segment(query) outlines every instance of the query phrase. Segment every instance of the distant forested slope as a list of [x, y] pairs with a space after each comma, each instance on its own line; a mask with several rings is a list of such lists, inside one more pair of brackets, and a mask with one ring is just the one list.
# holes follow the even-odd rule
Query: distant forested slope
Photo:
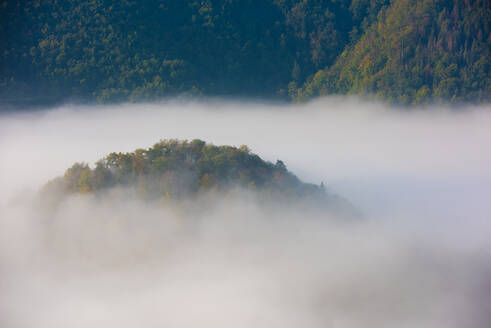
[[386, 99], [404, 103], [423, 102], [436, 97], [449, 100], [489, 101], [490, 2], [486, 0], [449, 1], [437, 0], [220, 0], [116, 0], [13, 0], [0, 2], [0, 97], [2, 101], [20, 100], [36, 103], [72, 100], [106, 102], [151, 100], [174, 95], [243, 96], [303, 100], [320, 95], [336, 93], [374, 93]]
[[355, 44], [347, 47], [332, 66], [320, 71], [299, 90], [294, 95], [299, 99], [328, 94], [375, 94], [380, 98], [399, 103], [422, 103], [434, 98], [454, 101], [491, 101], [491, 78], [490, 74], [491, 42], [490, 26], [491, 12], [491, 2], [487, 0], [446, 1], [438, 0], [396, 0], [390, 6], [379, 12], [377, 21], [371, 25]]

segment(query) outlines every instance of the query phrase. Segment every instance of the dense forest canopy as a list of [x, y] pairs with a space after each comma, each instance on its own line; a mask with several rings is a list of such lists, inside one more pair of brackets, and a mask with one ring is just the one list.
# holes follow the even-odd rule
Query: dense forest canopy
[[485, 0], [448, 1], [425, 0], [397, 0], [392, 5], [379, 12], [377, 22], [371, 25], [355, 44], [346, 48], [336, 61], [334, 65], [318, 72], [295, 95], [299, 98], [309, 98], [313, 96], [336, 93], [345, 94], [374, 94], [381, 98], [404, 104], [425, 102], [431, 99], [445, 99], [453, 102], [470, 101], [487, 101], [491, 99], [490, 53], [491, 45], [490, 23], [491, 13], [491, 1]]
[[66, 171], [64, 175], [49, 182], [43, 189], [43, 195], [55, 196], [55, 200], [73, 194], [103, 194], [108, 191], [118, 188], [135, 193], [136, 197], [148, 200], [188, 200], [210, 192], [228, 192], [232, 190], [245, 190], [258, 195], [262, 200], [289, 201], [312, 201], [322, 206], [350, 207], [345, 200], [327, 191], [323, 184], [319, 185], [304, 183], [288, 170], [283, 162], [279, 160], [274, 164], [263, 160], [258, 156], [250, 152], [247, 146], [236, 147], [226, 146], [216, 146], [196, 139], [191, 141], [163, 140], [148, 149], [138, 149], [130, 153], [111, 153], [96, 163], [95, 168], [90, 168], [86, 163], [76, 163]]
[[175, 95], [246, 96], [303, 101], [319, 95], [334, 94], [370, 94], [399, 103], [419, 103], [437, 99], [452, 101], [490, 101], [491, 93], [489, 58], [491, 41], [490, 30], [491, 5], [488, 0], [447, 1], [441, 0], [177, 0], [118, 1], [93, 0], [14, 0], [0, 2], [0, 96], [3, 102], [18, 99], [36, 104], [70, 100], [106, 102], [151, 100]]

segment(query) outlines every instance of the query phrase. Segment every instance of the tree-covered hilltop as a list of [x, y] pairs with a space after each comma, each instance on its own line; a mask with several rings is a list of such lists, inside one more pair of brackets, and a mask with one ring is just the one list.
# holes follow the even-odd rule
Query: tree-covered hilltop
[[486, 0], [451, 1], [447, 0], [165, 0], [119, 0], [13, 0], [0, 2], [0, 101], [19, 100], [35, 104], [71, 100], [106, 102], [151, 100], [175, 95], [242, 96], [303, 100], [326, 94], [375, 94], [384, 99], [405, 103], [425, 102], [435, 98], [453, 101], [490, 101], [489, 65], [490, 35], [490, 2]]
[[91, 168], [85, 163], [77, 163], [67, 170], [64, 175], [49, 182], [43, 189], [43, 194], [56, 195], [60, 197], [76, 193], [103, 193], [117, 187], [135, 192], [137, 197], [144, 199], [186, 200], [207, 192], [226, 192], [237, 189], [244, 189], [267, 199], [317, 201], [322, 205], [334, 204], [340, 206], [349, 207], [347, 202], [335, 195], [328, 193], [322, 185], [304, 183], [288, 170], [282, 161], [278, 160], [275, 164], [265, 161], [250, 151], [247, 147], [216, 146], [200, 140], [185, 141], [171, 140], [164, 140], [147, 149], [138, 149], [130, 153], [111, 153], [96, 163], [95, 168]]

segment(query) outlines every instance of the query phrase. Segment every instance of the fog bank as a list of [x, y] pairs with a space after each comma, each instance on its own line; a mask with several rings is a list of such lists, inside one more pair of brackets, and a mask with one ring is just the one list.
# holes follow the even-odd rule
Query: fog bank
[[[490, 237], [491, 152], [486, 150], [491, 141], [491, 106], [460, 109], [430, 108], [408, 111], [353, 99], [329, 98], [303, 105], [272, 105], [221, 101], [160, 103], [93, 107], [65, 106], [47, 111], [0, 115], [0, 290], [0, 321], [3, 327], [230, 327], [483, 327], [491, 321]], [[267, 161], [283, 160], [289, 169], [306, 182], [323, 183], [351, 201], [366, 215], [362, 223], [346, 223], [321, 213], [305, 213], [297, 208], [264, 210], [246, 193], [226, 195], [182, 208], [138, 201], [100, 202], [90, 197], [72, 197], [54, 212], [39, 210], [35, 195], [40, 186], [79, 160], [92, 163], [109, 153], [147, 147], [164, 138], [200, 139], [217, 144], [246, 145]]]

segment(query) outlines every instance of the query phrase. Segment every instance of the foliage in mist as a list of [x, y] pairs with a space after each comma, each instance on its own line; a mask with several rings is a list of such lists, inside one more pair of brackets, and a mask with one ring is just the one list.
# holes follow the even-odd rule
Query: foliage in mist
[[43, 193], [63, 196], [75, 193], [99, 193], [114, 187], [122, 187], [134, 190], [140, 199], [186, 200], [209, 191], [224, 192], [238, 188], [245, 189], [266, 199], [299, 200], [318, 200], [327, 204], [331, 201], [342, 202], [341, 197], [328, 194], [323, 184], [319, 185], [304, 183], [288, 170], [283, 162], [279, 160], [274, 164], [263, 160], [258, 156], [250, 152], [247, 146], [236, 147], [228, 146], [216, 146], [197, 139], [191, 141], [163, 140], [148, 149], [138, 149], [130, 153], [111, 153], [96, 163], [93, 169], [85, 163], [76, 163], [66, 171], [63, 177], [55, 178], [44, 187]]

